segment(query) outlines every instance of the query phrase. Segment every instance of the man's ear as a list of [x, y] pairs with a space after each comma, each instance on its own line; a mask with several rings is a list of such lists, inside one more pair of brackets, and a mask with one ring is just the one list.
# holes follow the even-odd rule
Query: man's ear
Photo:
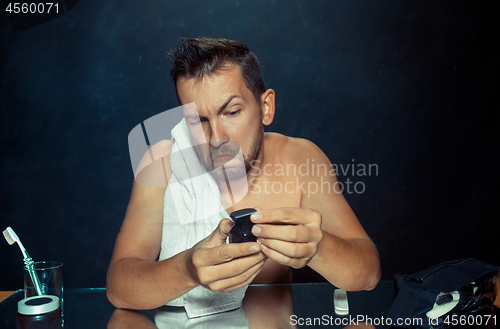
[[267, 89], [261, 96], [261, 106], [263, 117], [263, 121], [262, 123], [267, 126], [271, 124], [273, 122], [275, 111], [275, 93], [273, 89]]

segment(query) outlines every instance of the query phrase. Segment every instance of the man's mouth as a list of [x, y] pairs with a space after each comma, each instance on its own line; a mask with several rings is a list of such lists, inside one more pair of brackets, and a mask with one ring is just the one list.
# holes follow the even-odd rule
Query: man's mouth
[[234, 159], [234, 156], [227, 154], [221, 154], [223, 155], [219, 155], [213, 158], [213, 162], [215, 166], [222, 164], [226, 164], [227, 163], [233, 159]]

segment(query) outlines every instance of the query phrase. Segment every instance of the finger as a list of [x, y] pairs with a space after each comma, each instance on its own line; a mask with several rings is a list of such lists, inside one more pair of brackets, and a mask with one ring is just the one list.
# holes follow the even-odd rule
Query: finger
[[231, 286], [221, 291], [224, 292], [228, 292], [243, 287], [243, 286], [251, 284], [255, 278], [261, 271], [265, 263], [265, 261], [263, 261], [257, 265], [254, 272], [253, 269], [252, 269], [250, 277], [242, 283]]
[[237, 289], [251, 283], [258, 274], [262, 268], [265, 263], [265, 259], [261, 259], [260, 261], [254, 264], [245, 271], [237, 275], [219, 280], [210, 284], [209, 283], [209, 288], [214, 291], [218, 291], [225, 292]]
[[235, 259], [245, 256], [251, 255], [259, 252], [261, 249], [259, 244], [255, 242], [245, 242], [247, 243], [224, 244], [216, 247], [199, 250], [200, 257], [205, 265], [215, 265], [229, 262]]
[[259, 252], [259, 253], [252, 255], [236, 259], [230, 262], [216, 265], [205, 265], [198, 268], [197, 274], [198, 282], [202, 285], [206, 287], [216, 282], [224, 280], [241, 275], [243, 273], [244, 273], [259, 263], [266, 260], [268, 258], [263, 253]]
[[252, 227], [252, 234], [260, 238], [271, 238], [280, 240], [284, 241], [295, 242], [302, 242], [302, 243], [314, 241], [318, 238], [315, 233], [317, 231], [311, 230], [308, 226], [302, 225], [284, 225], [262, 224], [257, 224]]
[[230, 219], [226, 218], [223, 218], [219, 223], [219, 224], [213, 233], [213, 237], [218, 241], [220, 241], [225, 242], [227, 237], [229, 236], [229, 232], [234, 224]]
[[301, 268], [303, 267], [307, 264], [308, 260], [307, 258], [293, 258], [285, 255], [273, 249], [267, 247], [263, 247], [263, 251], [262, 252], [271, 259], [275, 261], [280, 264], [291, 267], [296, 268]]
[[272, 239], [258, 239], [261, 244], [264, 253], [266, 249], [271, 249], [287, 257], [292, 258], [311, 258], [316, 253], [316, 249], [314, 244], [310, 243], [293, 243]]
[[209, 266], [204, 268], [204, 272], [205, 278], [209, 281], [213, 281], [225, 279], [237, 276], [247, 271], [258, 263], [267, 258], [262, 252], [260, 252], [247, 256], [246, 256], [235, 259], [230, 262]]
[[280, 223], [307, 224], [311, 222], [315, 221], [321, 218], [318, 212], [310, 209], [304, 208], [291, 208], [285, 207], [281, 208], [268, 210], [257, 211], [251, 215], [251, 221], [255, 223]]

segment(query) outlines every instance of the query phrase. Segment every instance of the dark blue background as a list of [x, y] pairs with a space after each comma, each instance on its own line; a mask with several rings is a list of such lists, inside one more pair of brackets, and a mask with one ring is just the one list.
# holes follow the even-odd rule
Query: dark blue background
[[[246, 43], [259, 57], [267, 86], [277, 91], [277, 114], [269, 130], [315, 142], [335, 164], [377, 164], [378, 176], [339, 175], [339, 181], [363, 181], [366, 191], [344, 195], [379, 249], [384, 279], [390, 279], [394, 273], [410, 273], [451, 258], [473, 257], [500, 266], [498, 243], [500, 239], [498, 169], [499, 85], [499, 36], [492, 1], [287, 1], [283, 0], [237, 1], [165, 1], [81, 0], [71, 11], [51, 21], [29, 29], [13, 33], [6, 16], [2, 11], [0, 49], [0, 132], [1, 154], [0, 181], [0, 230], [12, 225], [35, 260], [58, 260], [65, 263], [65, 287], [105, 287], [106, 273], [115, 239], [125, 213], [133, 178], [128, 151], [127, 133], [143, 120], [178, 105], [168, 73], [172, 64], [165, 55], [179, 37], [225, 37]], [[0, 242], [0, 290], [22, 289], [22, 257], [17, 247]], [[299, 280], [316, 280], [311, 274], [301, 273]]]

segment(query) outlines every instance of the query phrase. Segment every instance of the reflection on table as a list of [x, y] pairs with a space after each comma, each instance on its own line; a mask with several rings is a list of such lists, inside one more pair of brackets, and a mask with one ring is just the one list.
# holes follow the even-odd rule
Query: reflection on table
[[[394, 291], [392, 281], [381, 282], [372, 292], [348, 292], [349, 308], [349, 316], [340, 316], [335, 314], [333, 298], [335, 287], [327, 283], [309, 284], [252, 285], [248, 288], [242, 308], [209, 316], [188, 319], [183, 307], [173, 307], [165, 306], [156, 310], [140, 311], [116, 309], [107, 300], [104, 288], [90, 289], [65, 289], [65, 312], [64, 316], [65, 328], [147, 328], [267, 328], [297, 328], [304, 327], [311, 328], [328, 326], [335, 328], [351, 327], [353, 323], [347, 320], [361, 316], [367, 319], [379, 319], [386, 316], [394, 300]], [[24, 297], [22, 289], [0, 304], [0, 328], [16, 328], [16, 312], [17, 302]], [[360, 327], [364, 324], [356, 322]]]

